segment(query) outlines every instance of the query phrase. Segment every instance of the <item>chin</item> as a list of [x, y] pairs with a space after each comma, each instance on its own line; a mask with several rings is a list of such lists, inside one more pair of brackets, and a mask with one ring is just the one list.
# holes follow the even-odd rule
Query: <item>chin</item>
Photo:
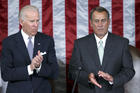
[[38, 33], [36, 32], [37, 33], [32, 33], [32, 36], [34, 36]]
[[98, 34], [99, 37], [104, 37], [106, 35], [104, 34]]

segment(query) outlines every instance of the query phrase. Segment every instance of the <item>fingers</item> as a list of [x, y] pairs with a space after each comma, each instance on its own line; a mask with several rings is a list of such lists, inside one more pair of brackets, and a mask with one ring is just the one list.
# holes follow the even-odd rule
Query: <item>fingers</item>
[[100, 88], [102, 88], [102, 86], [95, 80], [97, 79], [91, 78], [91, 80], [90, 80], [92, 83]]
[[105, 72], [101, 71], [99, 71], [98, 74], [99, 77], [106, 77], [107, 76]]
[[38, 51], [38, 55], [41, 56], [41, 53], [39, 49]]
[[39, 50], [38, 53], [32, 60], [32, 63], [30, 64], [34, 65], [35, 68], [39, 67], [43, 60], [43, 56], [41, 54]]
[[[109, 74], [102, 71], [99, 71], [98, 74], [99, 77], [101, 77], [110, 82], [113, 82], [113, 77]], [[100, 88], [102, 88], [102, 86], [97, 82], [95, 77], [93, 73], [90, 73], [89, 75], [89, 79], [91, 82], [93, 84], [99, 87]]]
[[100, 88], [102, 88], [102, 86], [97, 82], [93, 73], [92, 73], [90, 74], [89, 75], [89, 79], [91, 82], [93, 84], [99, 87]]
[[113, 81], [113, 77], [109, 74], [102, 71], [99, 71], [98, 74], [99, 77], [102, 77], [106, 80], [112, 82]]
[[42, 62], [43, 58], [41, 55], [36, 55], [34, 58], [34, 60], [38, 63]]

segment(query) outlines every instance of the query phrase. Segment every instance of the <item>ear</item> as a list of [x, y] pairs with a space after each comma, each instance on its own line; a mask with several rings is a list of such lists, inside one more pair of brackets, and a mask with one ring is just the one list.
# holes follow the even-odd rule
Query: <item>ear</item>
[[25, 20], [19, 19], [19, 22], [21, 26], [23, 25], [24, 21]]
[[110, 25], [110, 18], [108, 21], [108, 25]]
[[92, 20], [90, 20], [90, 21], [90, 25], [92, 28], [93, 24]]

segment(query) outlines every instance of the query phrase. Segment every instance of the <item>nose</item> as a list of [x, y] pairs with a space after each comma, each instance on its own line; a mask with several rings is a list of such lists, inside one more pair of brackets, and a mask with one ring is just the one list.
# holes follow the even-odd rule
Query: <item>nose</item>
[[104, 24], [100, 21], [99, 20], [98, 26], [102, 26]]

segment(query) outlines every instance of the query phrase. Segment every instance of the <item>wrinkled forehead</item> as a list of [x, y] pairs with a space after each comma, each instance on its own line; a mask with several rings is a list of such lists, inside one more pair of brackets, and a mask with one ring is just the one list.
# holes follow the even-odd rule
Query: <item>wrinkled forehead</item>
[[27, 8], [29, 9], [25, 9], [23, 12], [24, 15], [29, 14], [35, 13], [39, 15], [39, 11], [31, 8]]
[[108, 19], [107, 13], [105, 11], [101, 12], [95, 11], [92, 16], [92, 19]]
[[25, 11], [23, 15], [24, 19], [35, 19], [39, 20], [39, 15], [38, 11], [30, 10], [26, 10], [28, 11]]

